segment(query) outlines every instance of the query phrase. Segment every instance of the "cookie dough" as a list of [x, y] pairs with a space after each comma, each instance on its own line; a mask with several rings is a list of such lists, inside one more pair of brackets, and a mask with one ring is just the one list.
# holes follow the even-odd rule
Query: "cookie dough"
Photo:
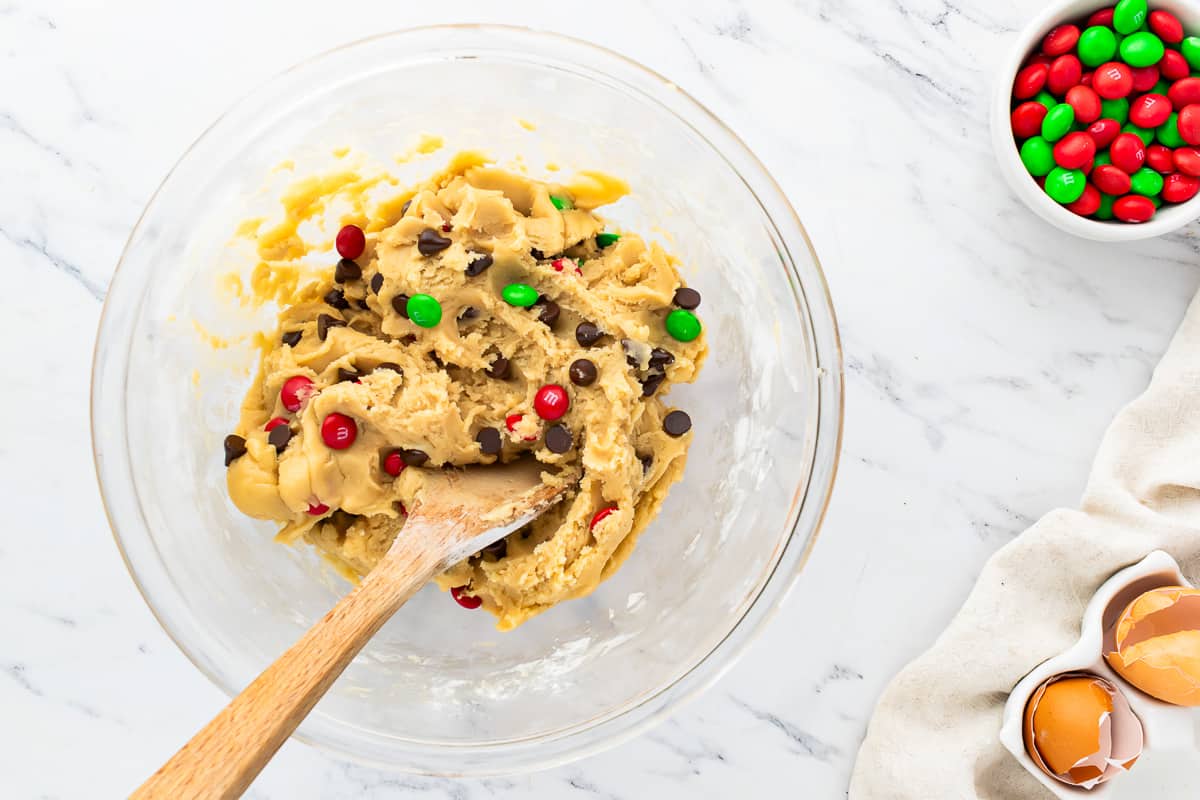
[[308, 541], [350, 576], [365, 576], [404, 528], [406, 508], [420, 489], [423, 472], [449, 465], [487, 464], [531, 454], [571, 484], [563, 501], [528, 526], [445, 572], [436, 582], [469, 608], [481, 602], [507, 630], [561, 601], [586, 595], [620, 566], [682, 473], [691, 436], [689, 418], [665, 401], [672, 383], [693, 381], [707, 352], [704, 334], [683, 342], [669, 332], [691, 336], [699, 294], [683, 286], [672, 255], [630, 231], [614, 235], [591, 209], [618, 196], [623, 185], [595, 172], [576, 185], [549, 185], [469, 159], [460, 159], [411, 193], [394, 220], [342, 230], [337, 242], [362, 252], [336, 264], [327, 277], [289, 297], [242, 408], [236, 431], [225, 442], [229, 496], [246, 515], [279, 522], [281, 542]]

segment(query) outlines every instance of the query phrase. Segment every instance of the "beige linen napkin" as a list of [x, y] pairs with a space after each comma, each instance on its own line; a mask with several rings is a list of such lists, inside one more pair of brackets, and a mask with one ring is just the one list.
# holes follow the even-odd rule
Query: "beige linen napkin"
[[998, 742], [1003, 706], [1011, 688], [1037, 664], [1071, 646], [1078, 637], [1082, 612], [1091, 596], [1108, 576], [1159, 548], [1176, 557], [1189, 581], [1200, 579], [1200, 295], [1193, 302], [1145, 393], [1120, 412], [1101, 442], [1080, 510], [1054, 510], [990, 558], [962, 609], [931, 649], [905, 668], [884, 691], [858, 756], [849, 794], [850, 800], [966, 800], [1019, 800], [1052, 798]]

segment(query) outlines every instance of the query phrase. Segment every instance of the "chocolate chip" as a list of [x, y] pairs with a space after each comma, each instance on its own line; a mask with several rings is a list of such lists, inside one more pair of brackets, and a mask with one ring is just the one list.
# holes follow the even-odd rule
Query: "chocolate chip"
[[666, 375], [655, 373], [647, 376], [642, 382], [642, 396], [649, 397], [654, 395], [664, 380]]
[[342, 283], [360, 279], [362, 276], [362, 271], [358, 264], [352, 260], [343, 258], [339, 260], [335, 268], [334, 277], [335, 282]]
[[469, 262], [465, 270], [467, 276], [472, 277], [477, 276], [493, 265], [494, 261], [493, 256], [489, 254], [485, 254], [475, 258]]
[[330, 328], [346, 326], [346, 322], [342, 320], [326, 314], [319, 314], [317, 321], [317, 328], [318, 336], [321, 341], [325, 341]]
[[692, 423], [689, 415], [682, 411], [676, 410], [667, 414], [663, 422], [663, 428], [666, 433], [673, 437], [679, 437], [686, 433], [691, 429]]
[[558, 454], [564, 453], [570, 450], [573, 444], [573, 437], [569, 429], [564, 424], [556, 424], [549, 429], [545, 435], [545, 440], [547, 448], [552, 452]]
[[293, 434], [289, 426], [285, 424], [279, 424], [268, 433], [268, 442], [275, 447], [278, 454], [285, 449]]
[[333, 288], [323, 298], [325, 303], [339, 310], [347, 310], [350, 306], [349, 301], [346, 300], [344, 293], [341, 289]]
[[338, 382], [352, 381], [357, 382], [362, 375], [355, 369], [338, 368], [337, 374], [338, 378]]
[[503, 356], [497, 356], [485, 371], [488, 376], [492, 378], [503, 380], [509, 377], [511, 370], [511, 363], [509, 359]]
[[503, 538], [482, 549], [481, 554], [492, 556], [496, 561], [507, 556], [507, 540]]
[[406, 294], [397, 294], [391, 301], [393, 309], [402, 317], [406, 319], [408, 318], [407, 307], [407, 303], [410, 297]]
[[356, 305], [362, 310], [369, 310], [369, 306], [365, 298], [361, 298], [356, 300]]
[[412, 202], [411, 197], [409, 200], [405, 201], [401, 208], [401, 216], [405, 216], [410, 207]]
[[383, 362], [374, 367], [373, 371], [384, 370], [389, 370], [397, 373], [403, 376], [403, 370], [399, 365], [393, 362]]
[[682, 287], [675, 291], [673, 299], [674, 304], [682, 309], [692, 310], [698, 307], [701, 302], [701, 296], [699, 292], [694, 289]]
[[295, 347], [300, 341], [302, 337], [302, 331], [298, 330], [283, 333], [281, 337], [282, 343], [290, 347]]
[[592, 384], [597, 378], [597, 370], [593, 362], [588, 359], [577, 359], [570, 364], [569, 369], [569, 376], [572, 383], [579, 386], [587, 386]]
[[419, 252], [424, 256], [431, 256], [448, 248], [452, 242], [449, 238], [442, 236], [439, 232], [432, 228], [427, 228], [419, 234], [417, 247]]
[[640, 369], [640, 362], [635, 353], [635, 341], [628, 339], [622, 339], [621, 344], [626, 356], [626, 361], [629, 366], [635, 369]]
[[498, 454], [501, 450], [502, 444], [500, 432], [494, 428], [484, 428], [479, 431], [476, 436], [476, 441], [479, 445], [484, 455], [493, 455]]
[[383, 284], [384, 280], [383, 274], [378, 272], [371, 278], [370, 287], [373, 293], [379, 294]]
[[477, 318], [480, 313], [478, 309], [468, 306], [461, 311], [458, 318], [461, 320], [468, 320]]
[[444, 368], [445, 364], [439, 356], [436, 351], [430, 351], [428, 354], [429, 357], [434, 363], [438, 368]]
[[650, 368], [661, 371], [661, 368], [674, 363], [675, 357], [668, 351], [662, 348], [657, 347], [652, 349], [648, 363]]
[[224, 464], [227, 467], [235, 460], [245, 454], [247, 451], [244, 438], [236, 435], [231, 434], [225, 437], [223, 444], [224, 448]]
[[557, 303], [542, 296], [535, 303], [535, 307], [540, 307], [538, 319], [549, 327], [553, 327], [559, 317], [561, 309]]
[[644, 474], [648, 473], [652, 466], [654, 460], [652, 455], [643, 455], [638, 457], [642, 465]]
[[597, 342], [604, 334], [596, 325], [590, 322], [585, 321], [579, 323], [576, 329], [575, 334], [577, 342], [582, 346], [589, 347]]
[[529, 251], [532, 258], [538, 261], [545, 259], [545, 254], [540, 250], [536, 248], [533, 248]]
[[402, 451], [402, 456], [405, 462], [408, 466], [419, 467], [428, 462], [429, 458], [427, 453], [418, 449], [406, 449]]

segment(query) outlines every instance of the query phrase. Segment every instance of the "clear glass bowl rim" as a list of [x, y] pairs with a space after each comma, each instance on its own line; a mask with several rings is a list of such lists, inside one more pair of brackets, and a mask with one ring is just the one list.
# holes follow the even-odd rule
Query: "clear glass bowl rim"
[[[455, 746], [414, 747], [412, 764], [371, 759], [307, 733], [303, 724], [294, 736], [304, 742], [349, 760], [383, 769], [441, 776], [483, 776], [550, 768], [613, 747], [651, 727], [717, 681], [734, 664], [775, 613], [801, 574], [818, 536], [828, 508], [839, 465], [844, 423], [844, 383], [842, 346], [832, 299], [817, 253], [803, 225], [778, 183], [740, 138], [710, 110], [663, 75], [615, 51], [576, 37], [522, 26], [467, 23], [404, 28], [367, 37], [318, 53], [267, 79], [236, 100], [189, 145], [155, 189], [129, 235], [111, 279], [100, 318], [93, 356], [90, 412], [94, 461], [105, 513], [118, 550], [140, 595], [166, 634], [201, 673], [230, 698], [241, 690], [206, 666], [154, 601], [123, 540], [106, 475], [128, 467], [128, 453], [120, 448], [123, 438], [108, 433], [113, 426], [101, 427], [106, 403], [116, 403], [123, 410], [122, 397], [108, 398], [102, 380], [106, 371], [120, 369], [124, 384], [128, 359], [112, 365], [108, 349], [124, 342], [114, 337], [113, 298], [127, 256], [157, 199], [177, 169], [230, 114], [288, 74], [307, 68], [333, 54], [383, 39], [442, 32], [516, 37], [581, 50], [626, 72], [628, 80], [592, 65], [586, 68], [657, 104], [708, 144], [746, 184], [785, 247], [784, 266], [797, 301], [804, 305], [817, 364], [818, 413], [808, 481], [798, 489], [795, 515], [780, 556], [752, 603], [713, 649], [679, 675], [676, 680], [603, 717], [586, 720], [569, 730], [526, 739]], [[802, 279], [786, 245], [802, 244], [812, 259], [811, 273]], [[698, 119], [688, 120], [666, 100], [675, 99]], [[531, 63], [542, 63], [540, 51], [532, 50], [523, 54]], [[773, 213], [763, 205], [763, 193], [770, 195], [777, 212]], [[451, 767], [443, 757], [448, 750], [458, 763]], [[466, 750], [478, 756], [463, 766]], [[780, 223], [794, 228], [790, 235], [779, 229]], [[797, 536], [804, 521], [809, 535]], [[729, 160], [731, 151], [739, 157], [740, 165]], [[149, 537], [143, 520], [141, 533]]]

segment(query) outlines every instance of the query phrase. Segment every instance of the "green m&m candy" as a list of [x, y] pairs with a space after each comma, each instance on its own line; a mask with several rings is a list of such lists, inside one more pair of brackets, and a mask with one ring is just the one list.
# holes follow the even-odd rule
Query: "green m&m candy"
[[597, 246], [601, 248], [605, 248], [613, 244], [620, 239], [620, 235], [615, 233], [602, 232], [595, 236]]
[[1052, 147], [1042, 136], [1034, 136], [1024, 142], [1021, 146], [1019, 151], [1021, 160], [1030, 174], [1036, 177], [1046, 176], [1054, 166], [1053, 151]]
[[1150, 93], [1164, 95], [1162, 96], [1167, 96], [1169, 89], [1169, 84], [1165, 81], [1160, 79], [1150, 91]]
[[502, 291], [502, 297], [509, 305], [528, 308], [534, 305], [538, 298], [538, 292], [532, 287], [528, 285], [519, 283], [513, 283], [504, 287]]
[[1142, 68], [1154, 65], [1162, 59], [1165, 49], [1163, 43], [1155, 34], [1148, 32], [1137, 32], [1125, 38], [1120, 45], [1121, 58], [1132, 67]]
[[675, 339], [682, 342], [690, 342], [697, 338], [701, 332], [702, 328], [700, 321], [692, 311], [681, 309], [674, 309], [666, 317], [665, 326], [668, 333]]
[[1060, 167], [1054, 167], [1046, 177], [1045, 190], [1050, 197], [1061, 204], [1068, 204], [1080, 199], [1086, 187], [1086, 177], [1082, 171], [1077, 169], [1070, 170]]
[[420, 327], [429, 328], [435, 327], [440, 321], [442, 317], [442, 309], [439, 302], [433, 297], [427, 294], [414, 294], [407, 300], [406, 311], [409, 319]]
[[1161, 193], [1164, 183], [1162, 175], [1152, 168], [1144, 167], [1134, 173], [1131, 177], [1131, 189], [1133, 193], [1149, 197], [1154, 197]]
[[1047, 91], [1041, 90], [1034, 98], [1035, 101], [1041, 104], [1048, 110], [1058, 104], [1060, 101]]
[[1127, 98], [1122, 97], [1114, 99], [1101, 99], [1101, 118], [1108, 119], [1113, 119], [1122, 125], [1126, 122], [1129, 116], [1130, 104]]
[[1172, 148], [1184, 146], [1185, 142], [1179, 132], [1178, 127], [1178, 113], [1172, 112], [1167, 121], [1156, 130], [1156, 137], [1161, 144], [1167, 147]]
[[1096, 212], [1093, 213], [1094, 218], [1101, 220], [1110, 220], [1114, 218], [1113, 207], [1117, 196], [1101, 193], [1100, 205]]
[[1181, 53], [1192, 69], [1195, 70], [1200, 69], [1200, 37], [1194, 36], [1187, 36], [1180, 44], [1179, 48]]
[[1097, 153], [1093, 161], [1093, 169], [1098, 166], [1105, 165], [1111, 165], [1111, 157], [1108, 151], [1106, 149], [1105, 151]]
[[1104, 26], [1091, 26], [1083, 31], [1077, 43], [1077, 51], [1081, 62], [1086, 66], [1095, 67], [1112, 60], [1117, 51], [1117, 41], [1112, 30]]
[[1122, 127], [1122, 133], [1132, 133], [1138, 136], [1142, 141], [1144, 146], [1148, 146], [1154, 142], [1156, 133], [1155, 129], [1143, 128], [1132, 123], [1128, 123]]
[[1112, 25], [1118, 33], [1127, 35], [1135, 32], [1146, 21], [1148, 9], [1146, 0], [1120, 0], [1114, 8]]
[[550, 194], [549, 198], [551, 202], [558, 211], [574, 209], [573, 203], [570, 198], [560, 195]]
[[1043, 120], [1042, 129], [1042, 137], [1051, 142], [1057, 141], [1070, 131], [1075, 119], [1074, 108], [1066, 103], [1059, 103], [1050, 109]]

